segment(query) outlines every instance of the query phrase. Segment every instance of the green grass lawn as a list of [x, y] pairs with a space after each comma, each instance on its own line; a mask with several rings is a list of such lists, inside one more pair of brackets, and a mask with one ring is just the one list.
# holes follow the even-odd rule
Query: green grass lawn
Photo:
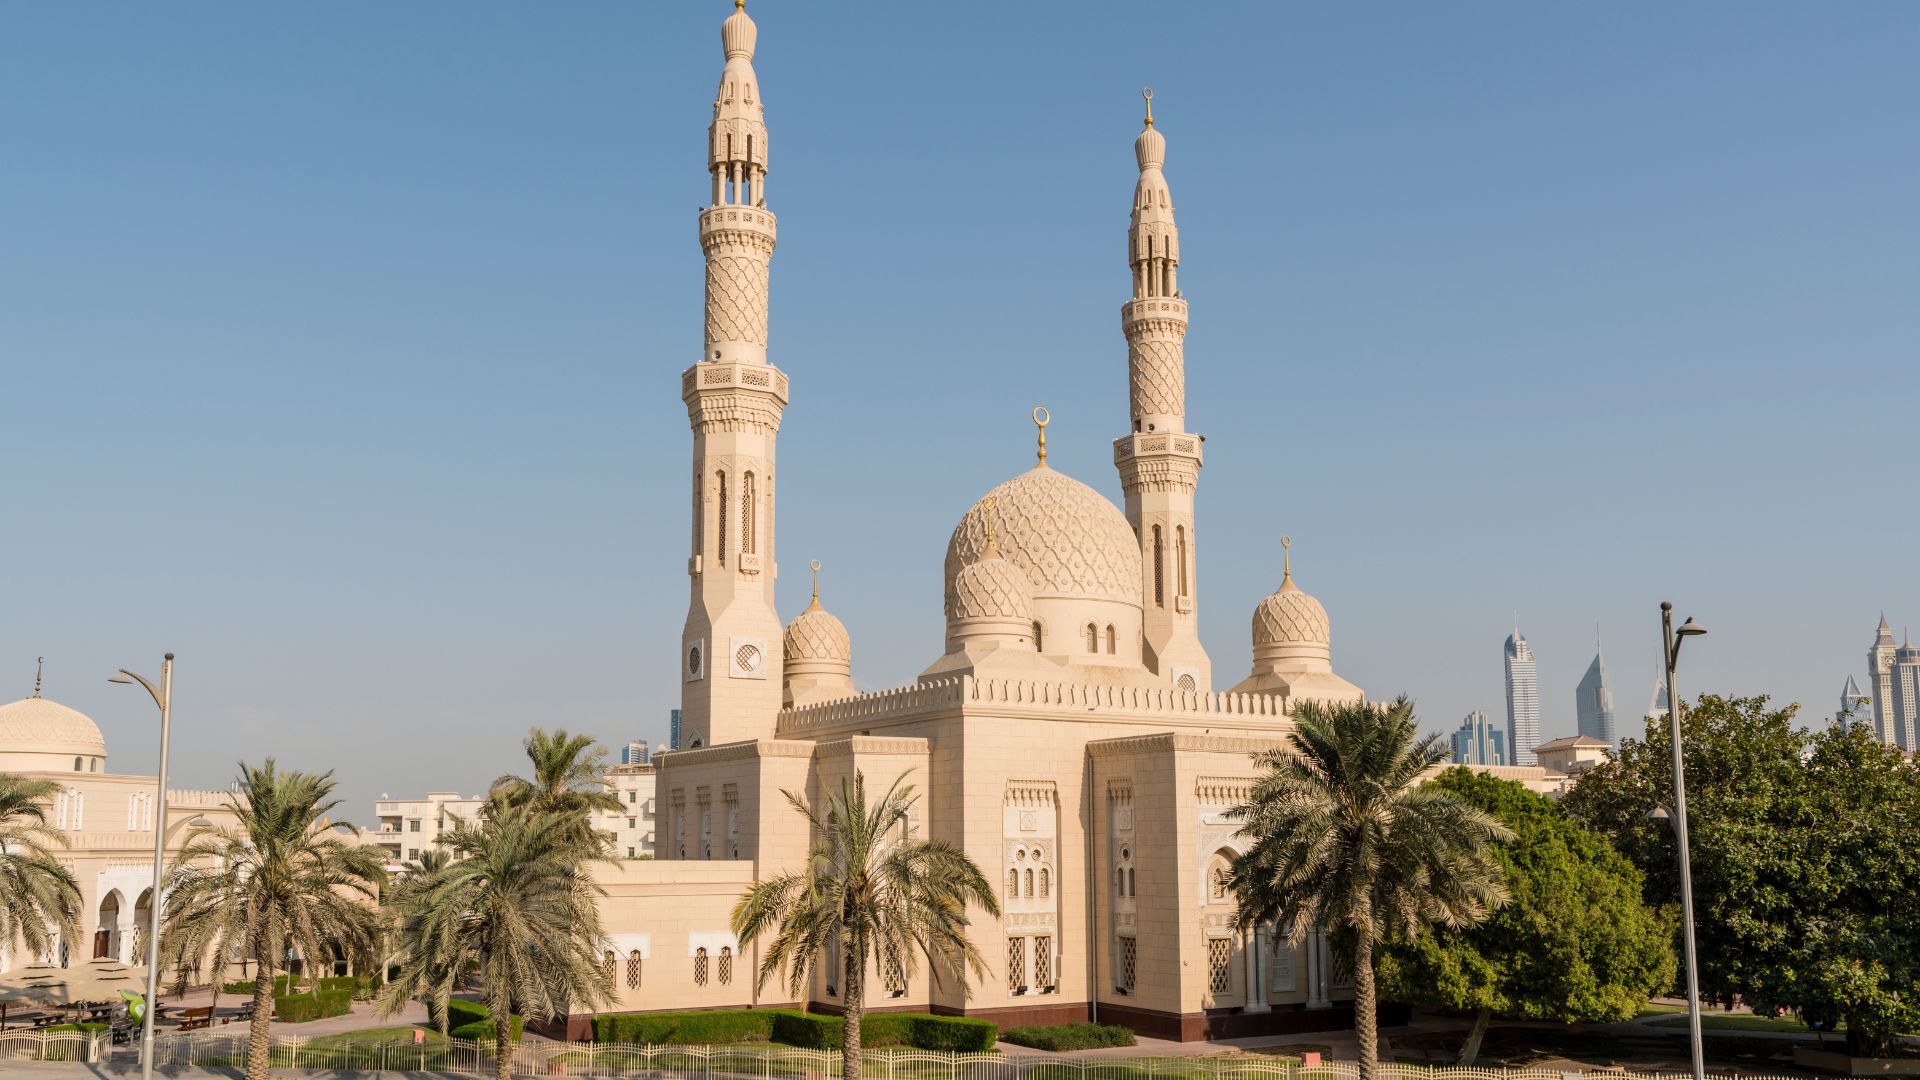
[[[1702, 1013], [1701, 1024], [1703, 1029], [1741, 1031], [1778, 1032], [1810, 1035], [1815, 1034], [1797, 1017], [1772, 1018], [1749, 1014]], [[1682, 1008], [1681, 1015], [1664, 1017], [1651, 1022], [1646, 1026], [1664, 1028], [1687, 1028], [1688, 1021]]]
[[1675, 1014], [1685, 1015], [1687, 1009], [1685, 1005], [1677, 1005], [1649, 1002], [1641, 1007], [1635, 1018], [1637, 1019], [1652, 1016]]

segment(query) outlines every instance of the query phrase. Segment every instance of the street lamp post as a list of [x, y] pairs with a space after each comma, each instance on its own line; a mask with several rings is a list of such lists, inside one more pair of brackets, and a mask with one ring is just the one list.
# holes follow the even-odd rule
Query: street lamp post
[[165, 653], [159, 686], [123, 668], [108, 680], [113, 683], [142, 685], [149, 693], [160, 711], [161, 721], [151, 902], [149, 906], [150, 923], [147, 936], [147, 958], [148, 972], [141, 1041], [142, 1080], [152, 1080], [153, 1044], [157, 994], [158, 956], [161, 918], [167, 807], [166, 792], [170, 730], [171, 673], [175, 654]]
[[1680, 646], [1686, 637], [1703, 635], [1707, 630], [1689, 618], [1676, 630], [1671, 623], [1672, 603], [1662, 601], [1661, 611], [1667, 694], [1669, 699], [1669, 714], [1674, 794], [1672, 824], [1676, 836], [1680, 876], [1690, 1043], [1693, 1080], [1704, 1080], [1704, 1061], [1699, 994], [1694, 910], [1692, 896], [1681, 726], [1678, 713], [1678, 695], [1675, 683]]

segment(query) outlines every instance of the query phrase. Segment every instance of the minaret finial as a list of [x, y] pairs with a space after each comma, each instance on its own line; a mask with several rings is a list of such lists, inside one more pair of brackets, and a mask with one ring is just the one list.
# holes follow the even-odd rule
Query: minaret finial
[[1283, 585], [1291, 581], [1290, 556], [1291, 539], [1290, 535], [1282, 535], [1281, 540], [1283, 551], [1284, 568], [1283, 577]]
[[1151, 104], [1153, 96], [1153, 89], [1149, 86], [1142, 89], [1142, 93], [1145, 104], [1145, 126], [1151, 128], [1154, 122], [1151, 108]]
[[812, 602], [817, 606], [819, 598], [819, 575], [822, 565], [821, 560], [815, 559], [810, 561], [809, 566], [812, 572]]
[[745, 4], [745, 0], [735, 0], [736, 11], [744, 11]]
[[42, 689], [44, 665], [44, 657], [37, 658], [35, 685], [34, 689], [33, 698], [39, 698], [42, 696]]
[[1039, 467], [1046, 467], [1047, 452], [1045, 430], [1050, 422], [1050, 414], [1044, 406], [1036, 406], [1032, 412], [1032, 418], [1038, 429], [1038, 440], [1037, 459]]

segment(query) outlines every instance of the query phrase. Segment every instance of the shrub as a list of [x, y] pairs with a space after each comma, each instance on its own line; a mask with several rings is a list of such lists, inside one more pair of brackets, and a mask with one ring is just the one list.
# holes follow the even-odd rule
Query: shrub
[[1136, 1037], [1130, 1029], [1122, 1026], [1079, 1022], [1055, 1025], [1009, 1028], [999, 1037], [1009, 1043], [1047, 1051], [1059, 1052], [1108, 1047], [1132, 1046], [1136, 1044]]
[[[453, 998], [448, 1004], [448, 1033], [450, 1037], [469, 1040], [491, 1042], [496, 1038], [496, 1030], [489, 1006], [485, 1003]], [[519, 1014], [510, 1017], [511, 1039], [517, 1042], [521, 1040], [524, 1020]]]
[[[222, 993], [227, 994], [251, 996], [255, 989], [255, 980], [225, 983], [222, 988]], [[291, 975], [283, 973], [273, 978], [273, 997], [287, 996], [292, 992], [291, 987], [295, 984]]]
[[[984, 1052], [992, 1050], [999, 1037], [999, 1029], [995, 1023], [981, 1019], [920, 1014], [904, 1014], [909, 1023], [907, 1044], [923, 1050], [958, 1052]], [[862, 1033], [864, 1038], [866, 1028], [863, 1023]], [[1125, 1045], [1132, 1045], [1131, 1037]]]
[[714, 1011], [600, 1015], [593, 1020], [595, 1042], [658, 1045], [689, 1045], [764, 1042], [773, 1039], [778, 1017], [805, 1015], [787, 1010], [731, 1010]]
[[346, 1015], [351, 1012], [352, 990], [327, 990], [314, 993], [298, 993], [274, 998], [274, 1020], [289, 1023], [299, 1023], [324, 1018]]
[[[594, 1041], [602, 1043], [629, 1043], [659, 1045], [703, 1045], [770, 1041], [803, 1048], [833, 1050], [841, 1045], [844, 1023], [841, 1017], [780, 1009], [601, 1015], [594, 1019]], [[997, 1039], [997, 1025], [985, 1020], [904, 1013], [867, 1014], [861, 1028], [863, 1044], [870, 1047], [910, 1046], [922, 1049], [967, 1052], [990, 1050]]]

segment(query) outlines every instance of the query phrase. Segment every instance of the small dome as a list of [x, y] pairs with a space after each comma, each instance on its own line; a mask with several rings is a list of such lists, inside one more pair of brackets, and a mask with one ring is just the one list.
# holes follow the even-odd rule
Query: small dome
[[966, 566], [954, 579], [954, 599], [947, 614], [950, 620], [995, 619], [1026, 623], [1032, 620], [1031, 586], [1020, 570], [991, 550], [981, 559]]
[[722, 35], [726, 58], [740, 57], [751, 60], [755, 50], [757, 39], [757, 26], [744, 10], [744, 0], [736, 0], [736, 11], [723, 22]]
[[850, 670], [851, 656], [850, 635], [841, 621], [822, 607], [816, 594], [808, 608], [789, 623], [783, 636], [783, 655], [786, 663], [822, 662]]
[[1326, 611], [1319, 601], [1293, 584], [1289, 572], [1279, 590], [1261, 602], [1251, 621], [1256, 657], [1264, 647], [1307, 647], [1325, 655], [1330, 645], [1330, 622]]
[[1157, 168], [1163, 166], [1165, 158], [1165, 138], [1154, 128], [1148, 125], [1137, 138], [1135, 144], [1136, 159], [1140, 169]]
[[950, 616], [956, 611], [958, 578], [963, 569], [986, 558], [990, 499], [998, 555], [1022, 573], [1036, 599], [1061, 596], [1105, 600], [1139, 606], [1142, 586], [1141, 556], [1137, 538], [1123, 513], [1094, 489], [1043, 464], [997, 486], [969, 509], [951, 536], [945, 564], [945, 608]]
[[105, 757], [106, 745], [101, 731], [90, 718], [76, 710], [36, 695], [0, 706], [0, 755], [39, 754], [66, 756]]

